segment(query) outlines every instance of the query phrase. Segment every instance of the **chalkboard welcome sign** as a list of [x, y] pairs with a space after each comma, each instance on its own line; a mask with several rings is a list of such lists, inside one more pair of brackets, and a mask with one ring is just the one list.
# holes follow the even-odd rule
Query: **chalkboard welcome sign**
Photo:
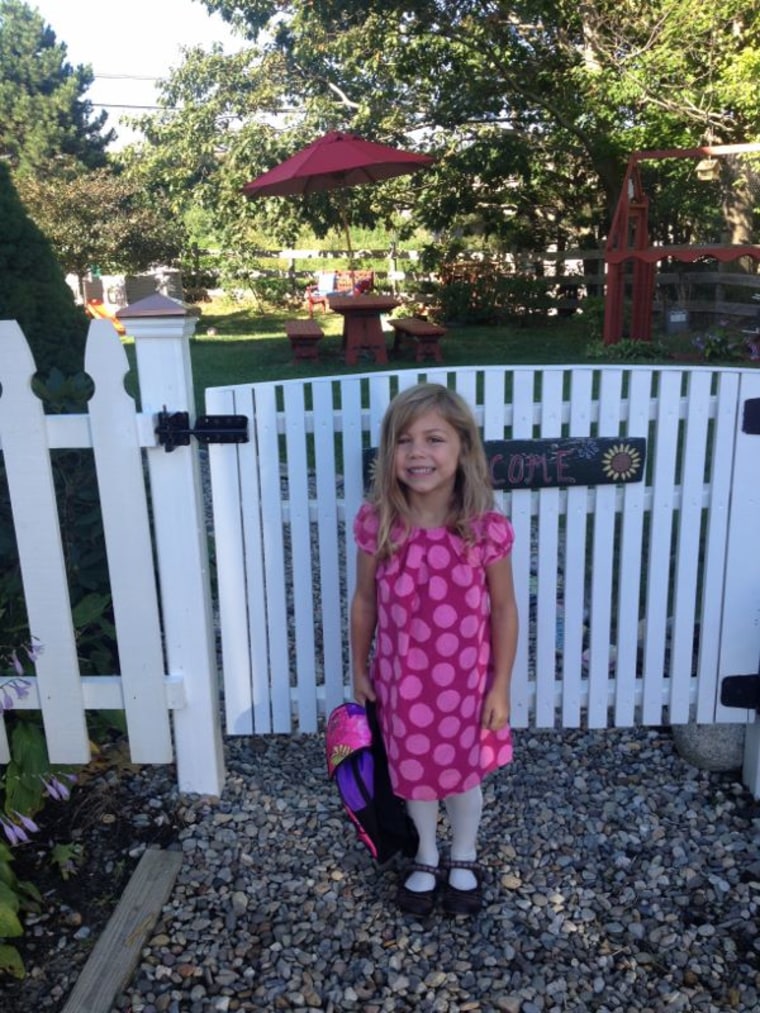
[[[646, 439], [641, 437], [568, 438], [525, 440], [490, 440], [484, 441], [493, 487], [498, 490], [531, 489], [629, 483], [643, 480], [646, 454]], [[376, 450], [372, 448], [364, 452], [363, 462], [365, 485], [369, 485]]]

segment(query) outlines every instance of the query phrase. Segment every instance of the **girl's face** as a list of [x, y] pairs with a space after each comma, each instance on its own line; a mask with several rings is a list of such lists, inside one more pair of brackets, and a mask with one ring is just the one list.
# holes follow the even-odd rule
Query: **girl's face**
[[433, 410], [417, 417], [399, 436], [395, 451], [395, 473], [398, 480], [413, 494], [427, 494], [441, 492], [450, 496], [453, 490], [461, 448], [461, 441], [457, 432], [438, 412]]

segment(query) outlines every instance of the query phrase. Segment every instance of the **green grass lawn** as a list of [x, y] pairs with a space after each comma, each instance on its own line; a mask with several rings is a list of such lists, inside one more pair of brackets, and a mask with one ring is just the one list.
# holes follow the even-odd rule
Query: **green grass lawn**
[[[221, 301], [202, 306], [195, 337], [191, 341], [191, 354], [197, 403], [202, 404], [203, 392], [207, 387], [311, 376], [327, 376], [387, 370], [391, 368], [415, 368], [417, 364], [409, 353], [383, 367], [368, 358], [351, 367], [344, 363], [341, 348], [342, 316], [330, 312], [318, 314], [317, 318], [325, 333], [316, 362], [292, 363], [290, 344], [284, 334], [284, 321], [302, 313], [262, 311], [251, 305], [237, 305]], [[586, 361], [585, 350], [590, 341], [588, 326], [581, 317], [568, 320], [555, 319], [520, 325], [450, 327], [441, 342], [445, 366], [507, 364], [576, 363]]]
[[[342, 316], [330, 312], [318, 314], [318, 320], [326, 335], [320, 346], [318, 361], [294, 364], [284, 329], [285, 319], [304, 315], [303, 311], [263, 309], [252, 302], [243, 303], [220, 299], [200, 307], [201, 313], [191, 345], [191, 353], [197, 409], [203, 411], [204, 390], [209, 387], [313, 376], [328, 376], [417, 367], [409, 353], [384, 367], [367, 358], [354, 367], [344, 364], [341, 348]], [[590, 319], [577, 315], [570, 318], [553, 318], [488, 326], [450, 326], [441, 343], [445, 367], [488, 365], [600, 364], [621, 361], [613, 354], [599, 358], [599, 345], [590, 357], [589, 350], [598, 336]], [[643, 360], [651, 363], [672, 361], [667, 354], [659, 359], [648, 357]], [[133, 348], [127, 339], [128, 353], [134, 366]]]

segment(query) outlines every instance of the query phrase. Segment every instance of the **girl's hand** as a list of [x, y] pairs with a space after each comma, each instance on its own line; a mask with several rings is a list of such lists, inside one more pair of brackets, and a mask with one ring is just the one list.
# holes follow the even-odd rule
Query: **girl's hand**
[[508, 694], [499, 688], [492, 688], [486, 696], [484, 703], [481, 722], [483, 728], [492, 731], [498, 731], [504, 728], [509, 722], [510, 710]]
[[366, 674], [354, 675], [353, 684], [354, 698], [361, 706], [365, 706], [368, 700], [372, 702], [376, 701], [376, 696], [369, 678]]

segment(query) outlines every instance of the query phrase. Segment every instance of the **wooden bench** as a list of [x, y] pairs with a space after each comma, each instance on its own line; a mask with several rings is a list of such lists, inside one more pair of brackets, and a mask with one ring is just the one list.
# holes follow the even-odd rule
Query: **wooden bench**
[[404, 340], [413, 342], [415, 346], [415, 358], [418, 362], [430, 357], [439, 362], [443, 360], [439, 344], [440, 337], [446, 334], [446, 328], [422, 319], [414, 317], [410, 318], [390, 318], [387, 323], [396, 331], [392, 351], [394, 355], [400, 353], [402, 344]]
[[293, 355], [293, 362], [319, 359], [318, 342], [323, 338], [324, 333], [319, 325], [312, 319], [305, 320], [290, 320], [285, 322], [285, 331], [290, 342]]

